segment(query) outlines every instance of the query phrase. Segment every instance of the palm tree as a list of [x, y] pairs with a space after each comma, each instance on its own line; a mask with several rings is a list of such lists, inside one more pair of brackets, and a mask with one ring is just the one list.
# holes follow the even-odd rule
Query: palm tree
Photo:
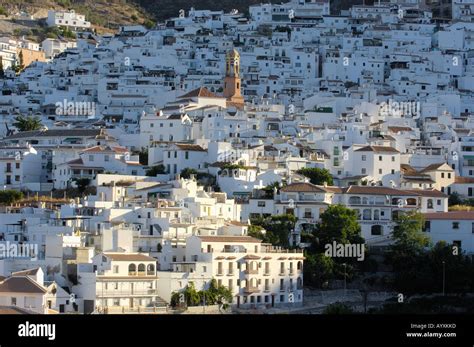
[[39, 117], [27, 116], [20, 115], [15, 118], [15, 122], [13, 124], [20, 132], [25, 131], [32, 131], [41, 129], [43, 126]]

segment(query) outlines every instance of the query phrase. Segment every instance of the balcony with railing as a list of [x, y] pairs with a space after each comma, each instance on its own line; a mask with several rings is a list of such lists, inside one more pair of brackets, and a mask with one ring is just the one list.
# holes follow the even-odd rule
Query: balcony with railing
[[127, 289], [122, 290], [120, 289], [112, 289], [102, 290], [98, 289], [96, 293], [97, 298], [111, 298], [122, 297], [120, 298], [135, 296], [154, 296], [158, 295], [158, 293], [156, 289], [138, 289], [140, 290], [134, 289], [135, 290]]
[[258, 269], [249, 269], [251, 268], [247, 269], [243, 271], [245, 273], [243, 274], [249, 275], [254, 274], [258, 274]]
[[259, 293], [260, 291], [258, 287], [256, 286], [246, 286], [244, 289], [244, 293], [248, 294]]

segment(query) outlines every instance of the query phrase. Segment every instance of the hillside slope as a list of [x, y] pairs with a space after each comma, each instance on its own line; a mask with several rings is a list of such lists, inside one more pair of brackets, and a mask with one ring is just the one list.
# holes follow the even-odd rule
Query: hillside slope
[[[188, 10], [192, 7], [199, 10], [203, 9], [222, 10], [229, 11], [233, 9], [237, 9], [243, 13], [248, 13], [248, 7], [251, 5], [270, 2], [275, 3], [289, 2], [284, 0], [202, 0], [133, 0], [138, 4], [157, 20], [163, 20], [170, 17], [178, 15], [180, 9]], [[365, 0], [331, 0], [331, 14], [338, 14], [341, 9], [347, 9], [354, 4], [362, 4]], [[366, 0], [365, 4], [372, 4], [374, 0]]]
[[[135, 24], [153, 25], [154, 21], [163, 21], [168, 18], [178, 16], [180, 9], [187, 11], [192, 7], [198, 9], [224, 10], [229, 11], [236, 8], [242, 13], [248, 13], [248, 6], [270, 1], [268, 0], [146, 0], [0, 0], [0, 14], [5, 13], [9, 16], [0, 20], [0, 35], [24, 36], [36, 41], [42, 41], [48, 34], [44, 27], [44, 22], [40, 20], [30, 20], [17, 17], [22, 13], [26, 13], [36, 19], [45, 18], [49, 9], [64, 10], [73, 9], [77, 12], [85, 15], [87, 19], [99, 33], [112, 32], [117, 29], [120, 25]], [[337, 14], [342, 9], [346, 9], [355, 4], [361, 4], [365, 0], [331, 0], [331, 14]], [[277, 4], [285, 1], [284, 0], [269, 0]], [[366, 5], [374, 0], [366, 0]]]

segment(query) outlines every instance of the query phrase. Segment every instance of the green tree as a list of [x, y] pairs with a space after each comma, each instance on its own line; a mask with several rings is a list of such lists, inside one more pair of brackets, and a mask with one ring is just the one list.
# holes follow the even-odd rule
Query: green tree
[[24, 196], [22, 192], [14, 190], [2, 190], [4, 191], [0, 191], [0, 204], [9, 205], [23, 199]]
[[327, 169], [315, 168], [303, 168], [298, 170], [295, 172], [309, 178], [311, 183], [317, 185], [322, 185], [325, 183], [328, 185], [333, 185], [333, 178], [329, 171]]
[[66, 38], [74, 39], [76, 38], [76, 34], [69, 28], [67, 27], [65, 27], [60, 30], [60, 35]]
[[267, 198], [273, 199], [275, 190], [276, 188], [277, 192], [279, 192], [281, 187], [280, 188], [280, 183], [282, 187], [285, 186], [286, 186], [286, 182], [281, 182], [281, 183], [276, 181], [276, 182], [269, 184], [262, 189], [264, 191], [266, 199]]
[[361, 235], [361, 228], [358, 222], [356, 212], [342, 205], [338, 204], [336, 205], [330, 205], [320, 216], [320, 222], [316, 225], [316, 229], [313, 233], [314, 239], [310, 249], [317, 253], [324, 252], [326, 244], [331, 244], [335, 241], [339, 244], [351, 243], [352, 244], [365, 242]]
[[152, 29], [155, 27], [156, 23], [153, 21], [149, 19], [148, 19], [143, 22], [143, 26], [144, 26], [148, 29]]
[[146, 176], [151, 176], [153, 177], [158, 175], [159, 174], [164, 174], [166, 173], [164, 165], [160, 164], [159, 165], [153, 166], [146, 171]]
[[463, 203], [463, 202], [460, 196], [457, 192], [453, 192], [453, 193], [449, 195], [448, 204], [449, 206], [460, 205]]
[[276, 215], [266, 218], [261, 217], [251, 220], [252, 225], [257, 225], [261, 227], [266, 230], [265, 234], [263, 236], [263, 241], [278, 246], [285, 247], [289, 247], [289, 239], [291, 231], [294, 230], [297, 219], [294, 215], [288, 214], [284, 214], [282, 215]]
[[148, 165], [148, 148], [144, 148], [142, 147], [140, 151], [137, 152], [137, 153], [139, 156], [139, 160], [140, 164], [144, 165]]
[[222, 285], [218, 285], [216, 280], [212, 279], [209, 286], [208, 290], [203, 290], [199, 292], [202, 304], [205, 300], [206, 305], [219, 305], [220, 308], [225, 305], [226, 306], [231, 303], [233, 298], [231, 290], [226, 287]]
[[431, 288], [434, 292], [442, 292], [443, 261], [444, 262], [445, 274], [445, 292], [465, 293], [470, 292], [473, 287], [474, 281], [474, 267], [470, 258], [465, 255], [460, 248], [453, 248], [453, 245], [440, 241], [429, 251], [427, 259], [430, 264], [433, 281]]
[[335, 263], [333, 258], [325, 256], [323, 253], [313, 254], [306, 251], [305, 257], [306, 257], [303, 269], [305, 284], [319, 288], [322, 288], [327, 286], [329, 280], [334, 279], [334, 271]]
[[216, 280], [212, 278], [208, 289], [199, 291], [196, 290], [193, 282], [190, 282], [182, 292], [174, 292], [171, 297], [171, 301], [170, 302], [171, 306], [175, 307], [180, 305], [179, 299], [181, 294], [183, 294], [186, 302], [187, 306], [198, 306], [205, 303], [207, 305], [219, 305], [219, 308], [225, 308], [233, 301], [232, 291], [226, 287], [222, 285], [218, 285]]
[[259, 225], [250, 225], [248, 229], [248, 231], [247, 235], [253, 237], [263, 240], [264, 240], [265, 236], [263, 227], [262, 227]]
[[15, 121], [13, 124], [20, 132], [27, 131], [32, 131], [41, 129], [42, 127], [43, 126], [39, 117], [28, 116], [24, 116], [20, 115], [20, 116], [15, 117]]
[[18, 67], [19, 71], [16, 71], [17, 73], [21, 71], [25, 68], [24, 61], [24, 57], [22, 49], [19, 54], [19, 63]]
[[352, 314], [355, 311], [352, 308], [345, 304], [340, 302], [336, 302], [336, 303], [331, 304], [326, 307], [323, 312], [323, 314], [338, 315]]
[[85, 192], [88, 186], [90, 185], [91, 181], [89, 178], [75, 178], [74, 181], [80, 194], [83, 195]]
[[432, 274], [430, 265], [426, 258], [430, 239], [423, 234], [422, 229], [424, 224], [422, 215], [419, 212], [403, 213], [397, 217], [393, 233], [393, 244], [389, 247], [389, 251], [386, 255], [385, 262], [391, 266], [395, 275], [393, 280], [394, 288], [408, 295], [426, 291], [426, 287], [432, 285]]
[[424, 219], [421, 213], [414, 211], [416, 212], [402, 213], [398, 215], [395, 220], [396, 224], [393, 231], [393, 238], [395, 246], [400, 248], [408, 249], [421, 250], [429, 246], [429, 237], [422, 232], [424, 225]]
[[185, 179], [189, 179], [193, 173], [194, 176], [195, 175], [199, 174], [198, 173], [196, 169], [192, 168], [185, 168], [181, 171], [180, 176], [181, 177]]
[[187, 306], [198, 306], [200, 303], [200, 295], [198, 291], [196, 290], [193, 282], [190, 282], [186, 287], [184, 291], [183, 292]]

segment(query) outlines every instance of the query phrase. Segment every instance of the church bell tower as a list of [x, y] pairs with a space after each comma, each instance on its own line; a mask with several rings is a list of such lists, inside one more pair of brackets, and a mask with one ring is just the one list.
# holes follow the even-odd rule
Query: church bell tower
[[240, 62], [240, 55], [237, 50], [233, 49], [226, 54], [226, 75], [224, 81], [224, 96], [227, 100], [228, 104], [235, 106], [239, 108], [242, 108], [244, 104], [244, 100], [241, 94]]

